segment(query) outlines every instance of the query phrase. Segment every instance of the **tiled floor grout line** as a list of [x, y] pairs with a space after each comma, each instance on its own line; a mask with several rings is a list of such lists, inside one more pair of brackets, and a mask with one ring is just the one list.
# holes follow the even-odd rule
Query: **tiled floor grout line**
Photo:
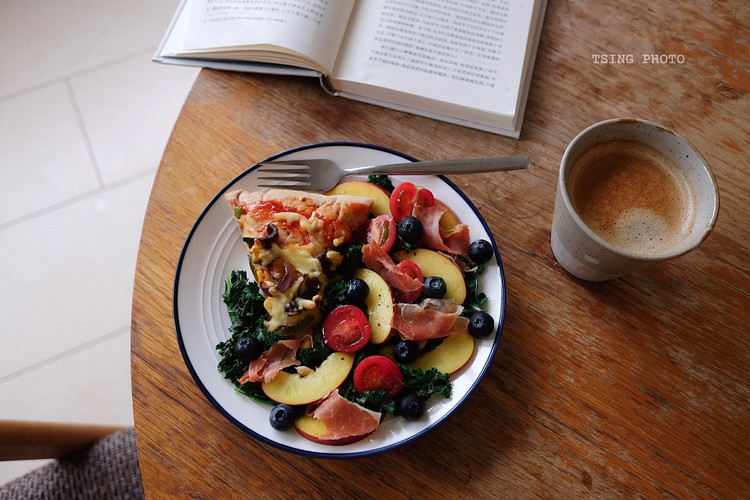
[[99, 189], [104, 189], [105, 183], [88, 132], [73, 88], [71, 82], [70, 78], [65, 78], [64, 83], [69, 100], [78, 125], [79, 130], [83, 139], [88, 156], [90, 160], [95, 178]]
[[97, 162], [93, 149], [72, 85], [72, 79], [150, 53], [156, 50], [156, 46], [145, 49], [141, 49], [119, 57], [76, 71], [67, 74], [0, 97], [0, 102], [34, 92], [61, 83], [65, 86], [67, 94], [74, 112], [78, 126], [86, 146], [87, 153], [94, 169], [94, 174], [99, 188], [74, 196], [50, 206], [0, 224], [0, 231], [35, 218], [41, 215], [73, 204], [99, 194], [110, 189], [114, 189], [130, 182], [141, 178], [147, 175], [152, 175], [156, 168], [148, 170], [109, 184], [105, 183]]
[[41, 82], [5, 95], [0, 95], [0, 102], [12, 99], [18, 97], [62, 83], [67, 80], [71, 80], [108, 67], [114, 65], [148, 54], [152, 54], [156, 52], [156, 46], [144, 48], [94, 65], [67, 73], [43, 82]]
[[50, 357], [27, 366], [7, 375], [0, 377], [0, 384], [4, 383], [26, 374], [47, 366], [52, 363], [62, 360], [120, 336], [130, 334], [130, 326], [128, 325], [71, 348]]
[[148, 176], [154, 175], [157, 165], [152, 168], [125, 178], [66, 199], [62, 201], [29, 213], [4, 223], [0, 223], [0, 231], [1, 231], [36, 218], [43, 215], [48, 215], [52, 211], [58, 210], [101, 194], [124, 186]]

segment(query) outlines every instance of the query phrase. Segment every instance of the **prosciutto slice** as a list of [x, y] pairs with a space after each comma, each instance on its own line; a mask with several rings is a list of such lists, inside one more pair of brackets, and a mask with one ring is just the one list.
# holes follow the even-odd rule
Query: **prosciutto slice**
[[268, 382], [274, 379], [279, 372], [285, 368], [292, 366], [299, 365], [300, 361], [296, 359], [296, 354], [303, 339], [290, 339], [279, 341], [268, 350], [261, 354], [257, 359], [252, 361], [247, 370], [237, 381], [242, 384], [249, 382]]
[[469, 227], [464, 224], [459, 224], [451, 231], [447, 232], [439, 226], [440, 220], [444, 213], [448, 210], [444, 205], [437, 203], [429, 207], [425, 207], [420, 205], [415, 205], [412, 212], [413, 216], [418, 218], [422, 224], [423, 228], [422, 242], [425, 246], [434, 250], [445, 252], [455, 256], [458, 255], [466, 256], [471, 242]]
[[393, 326], [399, 333], [402, 339], [418, 341], [451, 336], [468, 333], [469, 319], [460, 315], [464, 308], [451, 300], [439, 299], [426, 299], [420, 304], [412, 304], [400, 303], [394, 304], [394, 311]]
[[422, 283], [416, 278], [409, 275], [402, 270], [398, 268], [389, 255], [377, 244], [370, 242], [362, 247], [363, 256], [361, 261], [371, 270], [379, 274], [393, 287], [405, 293], [410, 293], [418, 290], [422, 287]]
[[342, 397], [336, 389], [331, 393], [312, 411], [311, 416], [322, 421], [326, 427], [326, 434], [317, 437], [328, 440], [335, 440], [358, 436], [363, 436], [370, 433], [378, 428], [382, 413], [374, 412]]

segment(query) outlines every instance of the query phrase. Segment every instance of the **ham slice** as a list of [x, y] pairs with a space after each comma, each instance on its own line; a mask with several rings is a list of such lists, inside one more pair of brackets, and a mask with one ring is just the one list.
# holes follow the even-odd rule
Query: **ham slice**
[[448, 253], [452, 255], [460, 255], [464, 256], [468, 255], [468, 249], [471, 242], [469, 227], [464, 224], [457, 224], [454, 229], [448, 232], [440, 227], [440, 220], [444, 213], [448, 210], [444, 205], [437, 203], [429, 207], [425, 207], [420, 205], [415, 205], [412, 212], [413, 216], [418, 218], [422, 224], [423, 228], [422, 242], [425, 246], [434, 250]]
[[373, 242], [370, 242], [362, 247], [362, 261], [368, 268], [382, 276], [392, 287], [408, 294], [420, 290], [423, 284], [418, 279], [413, 277], [397, 267], [389, 255], [378, 245]]
[[469, 227], [464, 224], [459, 224], [454, 229], [449, 232], [447, 232], [441, 228], [439, 229], [440, 235], [447, 250], [444, 250], [453, 255], [468, 256], [468, 249], [471, 243]]
[[419, 341], [463, 334], [468, 332], [469, 319], [460, 315], [464, 308], [450, 300], [440, 299], [426, 299], [420, 304], [410, 304], [400, 303], [394, 304], [393, 326], [399, 333], [402, 339]]
[[326, 427], [326, 434], [317, 437], [327, 440], [335, 440], [358, 436], [363, 436], [370, 433], [378, 428], [382, 413], [374, 412], [342, 397], [336, 389], [331, 393], [312, 411], [311, 416], [322, 421]]
[[247, 370], [237, 381], [242, 384], [249, 382], [268, 382], [274, 379], [281, 370], [290, 366], [299, 365], [300, 361], [296, 359], [296, 354], [303, 339], [290, 339], [279, 341], [268, 350], [261, 354], [257, 359], [252, 361]]

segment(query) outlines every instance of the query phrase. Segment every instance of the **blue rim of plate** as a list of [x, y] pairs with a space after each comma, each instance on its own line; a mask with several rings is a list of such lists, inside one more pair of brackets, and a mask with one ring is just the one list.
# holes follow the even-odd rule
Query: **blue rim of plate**
[[249, 428], [234, 417], [217, 401], [199, 377], [191, 361], [182, 336], [179, 319], [178, 300], [178, 291], [181, 272], [186, 254], [193, 236], [206, 214], [228, 189], [257, 168], [264, 161], [271, 161], [301, 151], [326, 147], [336, 147], [340, 146], [365, 148], [392, 154], [413, 162], [418, 160], [411, 156], [392, 149], [366, 143], [337, 141], [311, 144], [296, 147], [273, 155], [243, 171], [223, 187], [211, 200], [202, 211], [190, 231], [182, 248], [176, 268], [173, 290], [173, 318], [179, 347], [184, 361], [194, 381], [214, 408], [237, 427], [249, 435], [275, 448], [299, 455], [316, 458], [354, 458], [374, 455], [395, 449], [415, 440], [432, 430], [449, 418], [470, 396], [484, 377], [495, 356], [500, 340], [504, 323], [506, 295], [506, 283], [500, 254], [492, 233], [486, 222], [478, 210], [466, 195], [451, 181], [441, 174], [437, 176], [459, 195], [476, 215], [488, 236], [496, 259], [501, 286], [501, 294], [499, 308], [499, 321], [494, 333], [495, 337], [485, 364], [470, 387], [459, 401], [440, 419], [416, 433], [398, 442], [366, 451], [346, 453], [330, 453], [301, 450], [270, 439]]

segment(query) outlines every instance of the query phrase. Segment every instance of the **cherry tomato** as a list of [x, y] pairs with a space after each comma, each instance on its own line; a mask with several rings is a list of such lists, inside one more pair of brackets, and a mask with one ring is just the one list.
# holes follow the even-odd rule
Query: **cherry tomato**
[[[399, 270], [412, 277], [418, 279], [422, 284], [424, 281], [423, 273], [417, 264], [411, 261], [403, 260], [396, 266]], [[397, 301], [401, 303], [411, 303], [416, 301], [419, 297], [422, 291], [421, 285], [418, 289], [412, 292], [405, 292], [393, 287], [393, 292]]]
[[399, 222], [406, 217], [411, 215], [415, 205], [427, 207], [434, 205], [435, 201], [433, 194], [427, 189], [420, 186], [416, 186], [410, 182], [404, 182], [395, 188], [391, 195], [389, 204], [392, 215], [396, 222]]
[[353, 376], [353, 381], [355, 389], [360, 392], [381, 390], [386, 392], [391, 398], [395, 397], [401, 390], [403, 383], [403, 377], [399, 368], [391, 359], [381, 355], [375, 355], [364, 358], [357, 366]]
[[390, 251], [395, 241], [397, 232], [394, 220], [390, 215], [380, 215], [371, 220], [368, 235], [368, 242], [373, 241], [386, 252]]
[[363, 347], [369, 342], [371, 335], [371, 329], [367, 318], [361, 309], [353, 305], [342, 305], [334, 309], [326, 318], [323, 324], [322, 331], [323, 340], [327, 346], [336, 351], [343, 352], [354, 352]]

